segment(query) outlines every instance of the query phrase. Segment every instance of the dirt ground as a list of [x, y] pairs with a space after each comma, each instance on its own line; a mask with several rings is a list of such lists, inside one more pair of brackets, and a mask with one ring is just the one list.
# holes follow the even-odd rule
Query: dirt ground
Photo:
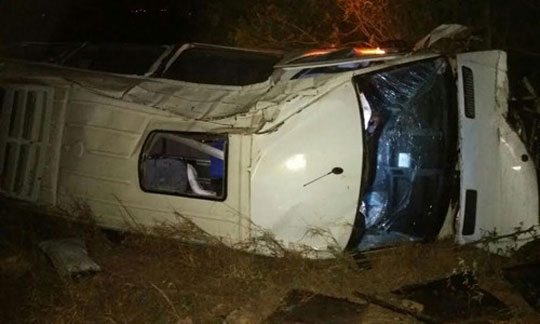
[[[361, 318], [350, 323], [420, 323], [419, 318], [382, 307], [372, 300], [390, 300], [391, 292], [403, 286], [431, 281], [461, 271], [469, 271], [478, 278], [479, 285], [505, 303], [511, 311], [504, 317], [480, 321], [471, 319], [469, 323], [540, 323], [540, 317], [502, 276], [502, 268], [519, 262], [519, 260], [501, 258], [471, 247], [461, 248], [449, 242], [440, 242], [433, 244], [411, 244], [366, 255], [359, 259], [344, 254], [332, 260], [307, 260], [291, 253], [279, 258], [264, 257], [237, 251], [219, 244], [207, 245], [184, 244], [176, 240], [136, 235], [109, 235], [94, 226], [75, 224], [26, 210], [3, 206], [0, 210], [0, 323], [224, 323], [225, 319], [230, 323], [265, 323], [276, 310], [284, 306], [284, 299], [291, 290], [306, 291], [351, 301], [365, 307]], [[62, 237], [84, 237], [90, 256], [103, 268], [102, 272], [77, 278], [61, 278], [37, 245], [41, 240]]]

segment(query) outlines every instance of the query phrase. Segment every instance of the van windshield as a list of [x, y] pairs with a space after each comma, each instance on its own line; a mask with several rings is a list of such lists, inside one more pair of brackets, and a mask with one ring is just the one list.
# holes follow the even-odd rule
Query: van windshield
[[455, 85], [451, 68], [442, 57], [413, 63], [366, 75], [356, 77], [355, 82], [362, 111], [367, 171], [362, 182], [362, 195], [358, 208], [365, 218], [366, 230], [359, 246], [361, 250], [398, 242], [434, 238], [440, 231], [450, 203], [450, 186], [454, 171], [457, 153], [457, 119], [455, 105]]

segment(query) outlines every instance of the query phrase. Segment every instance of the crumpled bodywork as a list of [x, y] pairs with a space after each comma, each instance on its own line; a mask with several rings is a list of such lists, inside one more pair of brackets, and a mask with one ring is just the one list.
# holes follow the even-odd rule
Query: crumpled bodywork
[[257, 84], [245, 86], [224, 86], [197, 84], [171, 80], [130, 76], [80, 70], [53, 66], [12, 61], [6, 61], [2, 75], [4, 79], [16, 80], [23, 74], [26, 79], [38, 82], [67, 83], [105, 97], [161, 110], [185, 119], [208, 122], [207, 127], [216, 132], [238, 132], [251, 133], [263, 129], [265, 123], [276, 120], [279, 105], [294, 103], [304, 107], [347, 79], [346, 77], [332, 77], [302, 80], [294, 80], [273, 85], [271, 80]]
[[[38, 203], [69, 209], [74, 200], [87, 203], [99, 224], [106, 227], [122, 229], [141, 226], [150, 227], [165, 223], [177, 223], [183, 219], [189, 219], [206, 232], [232, 245], [250, 239], [269, 229], [253, 218], [252, 211], [253, 184], [269, 175], [263, 172], [253, 173], [263, 160], [255, 150], [255, 139], [280, 138], [284, 146], [277, 150], [284, 153], [293, 146], [287, 132], [278, 131], [285, 125], [292, 127], [308, 115], [300, 112], [311, 109], [324, 97], [328, 104], [318, 106], [324, 113], [309, 114], [325, 123], [321, 116], [328, 115], [343, 119], [344, 115], [334, 114], [333, 104], [358, 117], [358, 104], [351, 83], [352, 73], [274, 83], [270, 80], [249, 86], [221, 86], [196, 84], [171, 80], [118, 75], [6, 60], [0, 76], [0, 84], [13, 84], [17, 90], [18, 85], [39, 84], [51, 90], [54, 96], [49, 107], [52, 115], [49, 151], [44, 164]], [[152, 131], [218, 133], [227, 134], [229, 144], [227, 151], [227, 192], [224, 202], [144, 192], [139, 186], [139, 157], [145, 141]], [[360, 121], [348, 118], [352, 125], [343, 130], [357, 134], [346, 139], [357, 146], [343, 175], [332, 179], [353, 198], [347, 201], [347, 213], [336, 220], [331, 216], [342, 211], [336, 209], [334, 213], [299, 223], [293, 236], [275, 231], [276, 236], [286, 244], [293, 243], [294, 247], [309, 246], [324, 249], [336, 243], [331, 239], [312, 238], [303, 240], [308, 231], [316, 228], [331, 229], [331, 234], [337, 236], [341, 247], [345, 246], [350, 235], [356, 212], [361, 164], [361, 134]], [[308, 192], [300, 186], [321, 174], [321, 158], [308, 161], [309, 171], [297, 178], [299, 184], [288, 197], [293, 198], [298, 190]], [[316, 145], [318, 133], [310, 137], [295, 136], [313, 144], [313, 154], [319, 154], [323, 151]], [[340, 107], [341, 99], [331, 93], [337, 89], [348, 96], [347, 105]], [[310, 186], [309, 191], [316, 189], [319, 196], [326, 193], [322, 181]], [[274, 220], [281, 222], [284, 214], [271, 213]], [[340, 127], [339, 123], [328, 129], [329, 135]], [[287, 216], [295, 213], [293, 209], [285, 211]], [[261, 208], [272, 212], [267, 203]], [[325, 136], [331, 142], [332, 136]]]
[[[88, 204], [100, 225], [112, 228], [153, 227], [168, 223], [179, 224], [187, 220], [212, 236], [232, 245], [249, 242], [268, 232], [288, 247], [298, 250], [308, 247], [319, 252], [345, 248], [356, 226], [362, 226], [361, 195], [365, 161], [364, 131], [373, 115], [362, 118], [364, 102], [387, 105], [396, 130], [401, 130], [401, 137], [386, 132], [388, 142], [403, 143], [396, 148], [409, 148], [421, 164], [430, 161], [407, 140], [421, 133], [437, 143], [437, 135], [427, 132], [420, 119], [409, 118], [421, 114], [409, 105], [420, 96], [402, 95], [404, 84], [397, 82], [395, 92], [403, 102], [393, 108], [390, 99], [379, 100], [365, 92], [363, 101], [356, 81], [372, 75], [391, 76], [383, 72], [409, 65], [422, 65], [421, 60], [439, 61], [436, 54], [403, 57], [359, 70], [295, 80], [270, 80], [247, 86], [224, 86], [197, 84], [171, 80], [104, 73], [3, 59], [0, 74], [0, 88], [5, 89], [4, 107], [25, 111], [26, 103], [36, 106], [36, 101], [28, 100], [39, 91], [47, 93], [47, 136], [42, 138], [48, 149], [39, 169], [27, 170], [28, 179], [23, 177], [17, 182], [30, 184], [33, 180], [40, 193], [26, 199], [40, 204], [68, 208], [75, 201], [83, 201]], [[504, 105], [504, 71], [489, 54], [471, 60], [479, 72], [477, 102], [489, 118], [475, 121], [460, 120], [462, 185], [461, 212], [467, 209], [466, 189], [478, 190], [478, 211], [472, 234], [459, 234], [467, 222], [459, 213], [456, 225], [457, 238], [462, 243], [483, 237], [485, 231], [537, 223], [538, 199], [529, 179], [534, 170], [528, 164], [518, 163], [522, 147], [511, 131], [502, 126], [504, 112], [489, 113], [492, 107], [497, 110]], [[147, 140], [153, 132], [166, 132], [182, 137], [191, 134], [218, 134], [227, 140], [221, 156], [226, 158], [226, 173], [222, 178], [226, 192], [217, 200], [143, 191], [140, 183], [141, 157]], [[22, 135], [3, 131], [0, 140], [16, 144], [20, 153], [30, 147], [36, 152], [36, 143]], [[383, 151], [379, 155], [400, 172], [415, 161], [403, 151], [397, 150], [397, 160], [392, 161], [394, 154]], [[424, 165], [411, 168], [411, 181], [436, 169]], [[420, 77], [424, 81], [449, 69], [436, 64]], [[508, 199], [502, 185], [520, 193], [526, 187], [526, 194]], [[517, 183], [512, 181], [509, 167], [521, 167]], [[386, 220], [394, 222], [403, 218], [398, 207]], [[412, 82], [416, 94], [424, 92], [426, 82]], [[495, 217], [489, 213], [501, 205], [493, 201], [504, 201], [506, 205]], [[415, 201], [409, 197], [419, 193], [409, 189], [402, 201]], [[503, 212], [524, 215], [507, 220]], [[387, 222], [375, 220], [369, 225], [377, 224], [386, 229]], [[399, 128], [398, 120], [410, 120], [406, 127]], [[371, 204], [372, 199], [364, 199], [365, 206]], [[495, 195], [481, 193], [486, 188]], [[486, 161], [496, 161], [486, 168]], [[11, 163], [13, 172], [18, 163]], [[18, 116], [19, 126], [25, 127]], [[383, 92], [382, 97], [393, 95]], [[461, 115], [464, 104], [460, 102]]]

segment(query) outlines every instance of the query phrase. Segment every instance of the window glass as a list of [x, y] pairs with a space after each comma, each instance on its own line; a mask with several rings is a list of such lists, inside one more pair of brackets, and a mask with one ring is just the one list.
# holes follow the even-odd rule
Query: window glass
[[64, 65], [77, 68], [116, 73], [142, 75], [149, 71], [152, 66], [165, 51], [164, 47], [156, 45], [142, 45], [120, 44], [104, 44], [100, 45], [90, 44], [84, 47], [71, 56], [65, 61]]
[[207, 84], [232, 85], [238, 85], [240, 86], [262, 82], [268, 79], [273, 71], [273, 67], [282, 57], [278, 55], [237, 50], [221, 49], [191, 48], [183, 52], [163, 75], [166, 78], [189, 82]]
[[144, 191], [201, 198], [220, 200], [224, 200], [226, 195], [226, 155], [228, 141], [226, 136], [211, 134], [166, 132], [158, 131], [150, 134], [143, 148], [140, 160], [139, 171], [141, 187]]
[[360, 248], [370, 248], [379, 244], [388, 244], [402, 239], [411, 240], [435, 237], [439, 232], [447, 213], [450, 197], [450, 187], [454, 172], [454, 164], [457, 159], [457, 138], [456, 111], [453, 101], [455, 97], [454, 78], [450, 67], [443, 58], [422, 61], [357, 77], [355, 79], [364, 120], [364, 131], [366, 162], [368, 171], [362, 183], [363, 196], [359, 210], [365, 215], [366, 233]]

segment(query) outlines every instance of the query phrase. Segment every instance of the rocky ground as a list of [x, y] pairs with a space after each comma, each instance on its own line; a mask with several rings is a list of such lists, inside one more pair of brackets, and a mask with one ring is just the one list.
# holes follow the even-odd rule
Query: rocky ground
[[[449, 242], [430, 244], [410, 244], [357, 257], [342, 254], [331, 260], [307, 260], [293, 254], [285, 254], [278, 258], [263, 257], [237, 251], [216, 243], [209, 245], [189, 245], [175, 240], [136, 235], [121, 235], [105, 232], [91, 225], [76, 224], [16, 207], [0, 206], [0, 323], [307, 323], [540, 323], [540, 314], [532, 307], [538, 295], [529, 289], [529, 295], [520, 294], [519, 287], [510, 283], [507, 269], [520, 264], [529, 264], [529, 274], [540, 273], [534, 266], [538, 249], [533, 247], [513, 258], [502, 258], [471, 247], [459, 247]], [[77, 236], [85, 240], [90, 257], [103, 268], [101, 272], [73, 277], [61, 277], [37, 244], [45, 239]]]

